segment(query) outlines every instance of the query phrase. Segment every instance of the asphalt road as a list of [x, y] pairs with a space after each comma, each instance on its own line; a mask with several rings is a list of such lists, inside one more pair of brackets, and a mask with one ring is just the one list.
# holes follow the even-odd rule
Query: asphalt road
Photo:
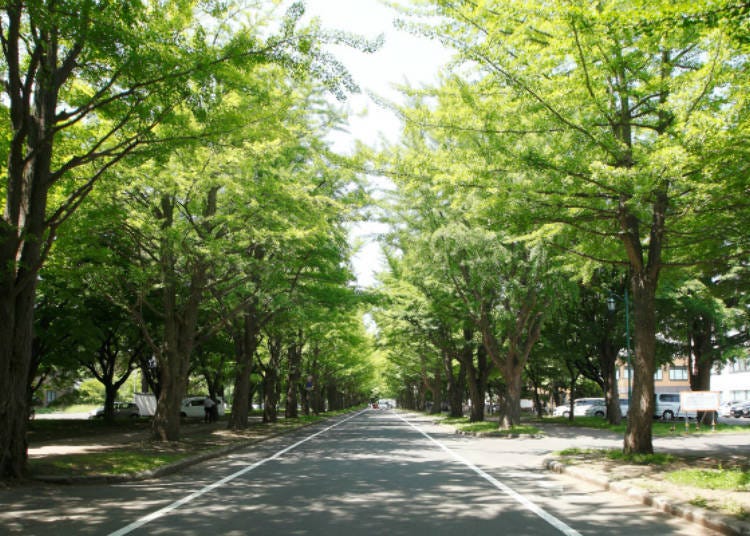
[[621, 441], [605, 436], [558, 436], [552, 446], [549, 439], [477, 439], [448, 434], [425, 417], [380, 410], [368, 410], [322, 425], [316, 425], [158, 480], [111, 485], [21, 487], [0, 489], [0, 534], [155, 535], [379, 535], [579, 535], [686, 535], [713, 534], [701, 527], [656, 512], [622, 497], [541, 469], [541, 459], [546, 453], [569, 445], [605, 447], [617, 445]]

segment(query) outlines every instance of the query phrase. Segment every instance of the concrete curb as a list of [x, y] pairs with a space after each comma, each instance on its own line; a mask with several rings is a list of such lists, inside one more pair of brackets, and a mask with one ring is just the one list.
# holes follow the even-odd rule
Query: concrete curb
[[650, 506], [665, 513], [679, 517], [729, 536], [750, 536], [750, 524], [701, 508], [688, 505], [675, 504], [672, 499], [654, 494], [642, 488], [623, 482], [612, 481], [605, 476], [581, 469], [575, 466], [568, 466], [554, 459], [547, 458], [543, 462], [544, 467], [549, 470], [581, 479], [607, 490], [629, 496], [645, 505]]
[[303, 424], [298, 427], [273, 433], [262, 437], [237, 442], [214, 450], [206, 451], [154, 469], [134, 473], [119, 475], [62, 476], [40, 475], [31, 476], [31, 480], [55, 484], [76, 485], [97, 484], [114, 484], [151, 479], [173, 474], [193, 465], [223, 456], [230, 453], [265, 441], [277, 437], [329, 420], [329, 417], [318, 421]]

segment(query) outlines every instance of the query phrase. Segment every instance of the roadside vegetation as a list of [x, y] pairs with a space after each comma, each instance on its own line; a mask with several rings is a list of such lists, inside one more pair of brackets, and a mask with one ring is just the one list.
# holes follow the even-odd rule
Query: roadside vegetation
[[605, 472], [612, 480], [626, 480], [655, 494], [666, 494], [681, 502], [694, 506], [711, 510], [743, 520], [750, 519], [750, 465], [745, 457], [730, 456], [720, 458], [656, 453], [652, 454], [624, 453], [618, 449], [585, 449], [571, 448], [554, 453], [562, 464], [585, 467], [597, 466], [597, 472]]
[[[696, 425], [696, 421], [689, 421], [686, 429], [684, 421], [673, 421], [667, 422], [655, 420], [652, 425], [652, 432], [654, 436], [667, 436], [697, 433], [745, 433], [750, 434], [750, 426], [719, 423], [713, 428], [709, 425]], [[603, 418], [595, 417], [576, 417], [572, 421], [565, 417], [546, 417], [540, 420], [535, 419], [531, 422], [536, 422], [574, 427], [580, 427], [600, 429], [625, 434], [627, 427], [626, 420], [619, 424], [612, 424]]]
[[29, 446], [64, 444], [74, 443], [81, 446], [83, 451], [69, 454], [53, 454], [29, 458], [29, 476], [36, 477], [71, 478], [134, 475], [219, 449], [243, 446], [270, 436], [288, 432], [315, 422], [351, 411], [347, 409], [318, 414], [302, 415], [293, 419], [280, 419], [273, 423], [254, 422], [242, 430], [231, 430], [226, 428], [226, 417], [213, 424], [205, 424], [199, 419], [184, 419], [182, 439], [174, 442], [153, 441], [150, 437], [151, 419], [123, 419], [114, 423], [101, 420], [39, 420], [29, 424]]
[[541, 430], [535, 426], [526, 424], [516, 425], [506, 428], [498, 428], [498, 420], [489, 420], [477, 422], [471, 422], [468, 417], [455, 418], [442, 416], [439, 420], [441, 424], [447, 425], [453, 427], [457, 432], [490, 436], [509, 437], [537, 435], [542, 434]]

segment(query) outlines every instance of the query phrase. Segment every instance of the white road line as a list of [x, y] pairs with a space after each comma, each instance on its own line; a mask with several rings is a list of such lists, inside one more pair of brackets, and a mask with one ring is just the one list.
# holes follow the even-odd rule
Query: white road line
[[228, 476], [209, 485], [150, 514], [145, 516], [126, 526], [109, 534], [109, 536], [123, 536], [145, 525], [190, 502], [194, 499], [223, 485], [243, 475], [268, 462], [278, 458], [310, 440], [362, 414], [368, 410], [363, 410], [307, 437], [277, 452], [273, 455], [252, 464]]
[[559, 519], [547, 512], [527, 498], [493, 477], [459, 454], [455, 452], [425, 432], [402, 416], [397, 414], [399, 418], [455, 459], [468, 467], [497, 488], [505, 493], [514, 499], [526, 508], [567, 536], [581, 536], [579, 532], [569, 526]]

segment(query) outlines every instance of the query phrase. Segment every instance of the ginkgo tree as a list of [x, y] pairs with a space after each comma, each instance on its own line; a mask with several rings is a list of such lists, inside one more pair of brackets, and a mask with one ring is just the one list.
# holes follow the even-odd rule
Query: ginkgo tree
[[467, 172], [433, 176], [447, 184], [478, 188], [493, 196], [498, 211], [514, 213], [519, 232], [525, 227], [526, 237], [567, 253], [567, 264], [584, 280], [604, 264], [627, 267], [634, 316], [634, 384], [624, 448], [625, 452], [651, 453], [657, 316], [655, 302], [661, 274], [671, 266], [694, 264], [747, 251], [746, 234], [739, 233], [735, 223], [745, 218], [742, 200], [747, 192], [746, 154], [747, 100], [746, 32], [746, 13], [732, 2], [649, 2], [615, 1], [591, 3], [546, 2], [543, 10], [533, 3], [512, 0], [475, 3], [419, 1], [426, 13], [440, 14], [420, 29], [450, 44], [458, 52], [457, 66], [436, 94], [455, 106], [417, 107], [407, 118], [433, 138], [473, 139], [474, 147], [462, 143], [454, 158], [464, 162]]
[[[370, 44], [344, 33], [323, 35], [317, 27], [300, 28], [304, 4], [292, 3], [285, 16], [272, 15], [274, 3], [233, 1], [145, 2], [77, 0], [62, 3], [46, 1], [6, 3], [0, 12], [0, 39], [2, 43], [3, 111], [5, 115], [3, 155], [8, 169], [0, 188], [4, 200], [0, 234], [0, 340], [0, 405], [0, 478], [18, 478], [24, 473], [26, 454], [27, 379], [30, 372], [33, 317], [38, 275], [64, 222], [73, 215], [96, 185], [131, 157], [164, 159], [170, 148], [197, 138], [223, 140], [230, 125], [212, 124], [210, 129], [200, 129], [215, 110], [214, 99], [222, 96], [223, 85], [234, 73], [245, 79], [260, 65], [281, 65], [286, 81], [315, 79], [340, 97], [357, 87], [343, 66], [323, 50], [323, 42], [334, 42], [371, 50]], [[276, 21], [275, 31], [262, 27]]]

